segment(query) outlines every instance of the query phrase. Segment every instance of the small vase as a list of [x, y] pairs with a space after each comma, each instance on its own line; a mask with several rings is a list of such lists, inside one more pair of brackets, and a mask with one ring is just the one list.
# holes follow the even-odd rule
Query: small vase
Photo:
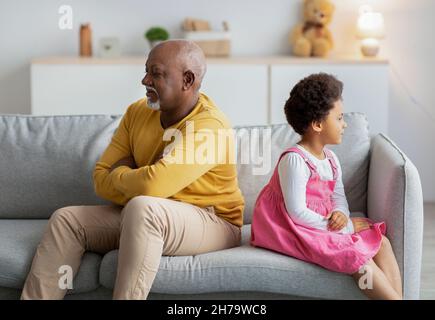
[[83, 56], [88, 57], [92, 56], [92, 37], [91, 30], [89, 22], [88, 24], [82, 24], [80, 27], [80, 56]]

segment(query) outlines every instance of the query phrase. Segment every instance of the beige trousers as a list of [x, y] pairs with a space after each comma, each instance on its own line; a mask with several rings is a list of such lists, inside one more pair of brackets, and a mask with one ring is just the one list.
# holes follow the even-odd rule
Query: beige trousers
[[162, 255], [175, 256], [192, 255], [234, 247], [240, 245], [241, 237], [240, 228], [217, 216], [214, 212], [213, 207], [201, 208], [186, 203], [160, 198], [145, 196], [139, 196], [130, 200], [124, 208], [116, 205], [98, 206], [71, 206], [56, 210], [51, 217], [35, 255], [21, 295], [21, 299], [62, 299], [68, 290], [59, 285], [59, 280], [62, 275], [59, 271], [62, 266], [70, 266], [75, 276], [79, 268], [82, 256], [86, 250], [102, 254], [119, 248], [116, 280], [113, 295], [113, 299], [146, 299], [156, 275]]

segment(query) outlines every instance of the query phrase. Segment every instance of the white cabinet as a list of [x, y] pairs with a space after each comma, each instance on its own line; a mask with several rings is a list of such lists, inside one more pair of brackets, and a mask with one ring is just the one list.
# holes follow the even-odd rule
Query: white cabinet
[[273, 124], [286, 122], [283, 109], [285, 101], [288, 99], [291, 88], [301, 79], [313, 73], [325, 72], [335, 75], [338, 79], [344, 83], [343, 96], [344, 109], [345, 113], [350, 112], [361, 112], [366, 114], [370, 127], [371, 133], [380, 132], [388, 133], [388, 66], [384, 64], [324, 64], [308, 65], [271, 65], [271, 121]]
[[135, 65], [81, 64], [32, 64], [31, 75], [31, 113], [37, 115], [61, 115], [94, 114], [123, 114], [128, 106], [133, 102], [145, 97], [145, 89], [141, 83], [144, 72], [144, 66]]
[[[358, 58], [304, 59], [289, 57], [233, 57], [211, 59], [207, 61], [208, 68], [201, 90], [207, 94], [228, 117], [233, 125], [265, 125], [285, 122], [283, 107], [291, 89], [300, 79], [312, 73], [325, 72], [336, 75], [344, 84], [344, 100], [345, 112], [358, 111], [367, 115], [372, 133], [381, 132], [388, 133], [388, 61], [376, 59], [366, 60]], [[31, 113], [36, 115], [71, 114], [123, 114], [128, 105], [145, 96], [145, 90], [141, 83], [144, 73], [145, 57], [127, 57], [115, 59], [65, 57], [36, 59], [31, 64]]]

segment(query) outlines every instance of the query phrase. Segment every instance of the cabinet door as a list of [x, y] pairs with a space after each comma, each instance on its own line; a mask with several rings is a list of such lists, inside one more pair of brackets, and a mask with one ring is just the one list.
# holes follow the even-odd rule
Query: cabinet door
[[233, 126], [242, 125], [264, 125], [268, 123], [268, 67], [266, 64], [262, 65], [226, 64], [208, 64], [207, 72], [204, 78], [201, 90], [211, 98], [216, 104], [229, 118]]
[[85, 114], [123, 114], [129, 105], [145, 96], [145, 89], [141, 83], [144, 73], [144, 65], [103, 65], [57, 64], [53, 65], [41, 64], [33, 64], [31, 71], [31, 113], [37, 115], [62, 115]]
[[271, 68], [271, 120], [273, 124], [286, 122], [283, 109], [285, 102], [288, 98], [291, 90], [298, 81], [307, 76], [314, 73], [324, 72], [329, 73], [335, 76], [344, 83], [343, 100], [345, 113], [352, 112], [359, 112], [363, 113], [367, 116], [370, 127], [370, 133], [376, 133], [381, 132], [388, 133], [388, 64], [350, 64], [310, 65], [273, 65]]

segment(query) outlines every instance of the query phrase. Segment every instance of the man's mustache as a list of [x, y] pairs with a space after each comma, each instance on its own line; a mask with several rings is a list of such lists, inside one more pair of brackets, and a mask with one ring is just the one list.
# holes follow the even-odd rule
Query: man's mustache
[[146, 86], [146, 90], [149, 91], [153, 92], [154, 93], [158, 96], [158, 94], [156, 90], [157, 89], [155, 89], [152, 87]]

